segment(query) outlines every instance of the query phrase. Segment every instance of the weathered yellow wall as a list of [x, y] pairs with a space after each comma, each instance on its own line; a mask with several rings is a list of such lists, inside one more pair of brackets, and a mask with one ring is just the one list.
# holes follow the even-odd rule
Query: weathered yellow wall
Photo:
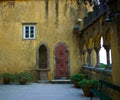
[[[76, 72], [78, 72], [80, 68], [79, 68], [81, 63], [79, 53], [80, 53], [78, 41], [72, 31], [74, 24], [76, 20], [77, 13], [76, 10], [76, 4], [75, 2], [71, 2], [71, 0], [57, 0], [59, 1], [58, 14], [58, 19], [57, 21], [55, 5], [55, 0], [49, 0], [48, 11], [48, 15], [45, 7], [46, 3], [44, 2], [47, 0], [17, 0], [14, 2], [10, 3], [10, 1], [6, 1], [2, 0], [5, 2], [0, 2], [0, 73], [7, 72], [13, 72], [11, 73], [19, 72], [25, 70], [32, 70], [35, 74], [36, 64], [36, 49], [38, 45], [42, 42], [46, 43], [50, 49], [50, 70], [48, 74], [49, 78], [49, 80], [53, 79], [54, 73], [54, 49], [57, 43], [61, 42], [65, 43], [68, 47], [70, 51], [70, 73], [71, 75]], [[34, 40], [24, 40], [22, 37], [22, 23], [37, 23], [37, 28], [36, 32], [38, 37]]]

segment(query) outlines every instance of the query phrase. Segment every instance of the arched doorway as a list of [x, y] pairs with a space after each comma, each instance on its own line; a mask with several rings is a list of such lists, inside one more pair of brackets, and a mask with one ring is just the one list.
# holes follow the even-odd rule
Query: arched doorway
[[69, 64], [69, 52], [67, 46], [64, 44], [60, 43], [56, 46], [55, 51], [55, 78], [58, 79], [68, 79], [70, 75]]
[[37, 50], [37, 68], [36, 68], [38, 75], [38, 80], [41, 82], [48, 82], [48, 78], [49, 64], [49, 58], [48, 60], [49, 56], [49, 51], [48, 46], [44, 43], [42, 43], [38, 45]]

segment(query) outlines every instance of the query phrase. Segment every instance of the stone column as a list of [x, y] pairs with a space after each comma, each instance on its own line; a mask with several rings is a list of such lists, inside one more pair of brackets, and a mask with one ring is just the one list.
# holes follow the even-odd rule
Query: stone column
[[95, 59], [97, 59], [97, 63], [95, 67], [96, 68], [100, 68], [100, 57], [99, 52], [101, 47], [95, 47], [94, 50], [95, 48], [97, 58]]
[[104, 49], [105, 48], [107, 55], [106, 54], [107, 58], [107, 65], [105, 69], [111, 69], [112, 68], [110, 64], [110, 49], [111, 49], [110, 45], [103, 45]]
[[93, 67], [92, 62], [92, 50], [94, 50], [89, 48], [88, 50], [89, 56], [89, 62], [88, 67]]
[[86, 60], [86, 50], [83, 50], [82, 52], [84, 59], [83, 57], [84, 65], [83, 63], [82, 67], [88, 67]]

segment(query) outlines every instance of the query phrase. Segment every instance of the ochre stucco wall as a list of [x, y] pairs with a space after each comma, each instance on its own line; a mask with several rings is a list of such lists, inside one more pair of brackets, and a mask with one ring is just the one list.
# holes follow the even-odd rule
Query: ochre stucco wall
[[[48, 10], [47, 10], [45, 0], [17, 0], [12, 2], [3, 0], [3, 2], [0, 2], [0, 73], [9, 72], [13, 73], [18, 72], [25, 70], [29, 70], [33, 71], [34, 75], [35, 78], [36, 76], [36, 70], [35, 72], [36, 66], [36, 51], [37, 47], [41, 42], [46, 43], [50, 50], [49, 57], [49, 62], [50, 70], [48, 74], [48, 78], [49, 80], [53, 79], [54, 75], [54, 67], [55, 56], [54, 52], [56, 44], [60, 42], [61, 42], [65, 43], [68, 47], [70, 55], [70, 76], [74, 73], [79, 71], [81, 63], [81, 59], [79, 47], [79, 44], [75, 36], [72, 31], [77, 16], [76, 3], [69, 0], [58, 0], [59, 1], [58, 12], [56, 9], [56, 5], [54, 0], [49, 0]], [[24, 40], [22, 34], [22, 23], [37, 23], [36, 26], [36, 35], [37, 35], [35, 40]]]

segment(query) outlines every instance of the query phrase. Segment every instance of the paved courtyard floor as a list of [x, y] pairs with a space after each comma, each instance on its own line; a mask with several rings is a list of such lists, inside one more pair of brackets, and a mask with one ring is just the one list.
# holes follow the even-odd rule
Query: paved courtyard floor
[[[32, 84], [24, 85], [16, 85], [12, 84], [10, 85], [6, 85], [0, 84], [0, 100], [90, 100], [90, 98], [89, 97], [85, 97], [83, 94], [82, 90], [80, 89], [74, 88], [72, 84], [52, 84], [48, 83], [44, 84], [40, 83], [30, 83]], [[98, 98], [94, 98], [93, 100], [99, 100]]]

